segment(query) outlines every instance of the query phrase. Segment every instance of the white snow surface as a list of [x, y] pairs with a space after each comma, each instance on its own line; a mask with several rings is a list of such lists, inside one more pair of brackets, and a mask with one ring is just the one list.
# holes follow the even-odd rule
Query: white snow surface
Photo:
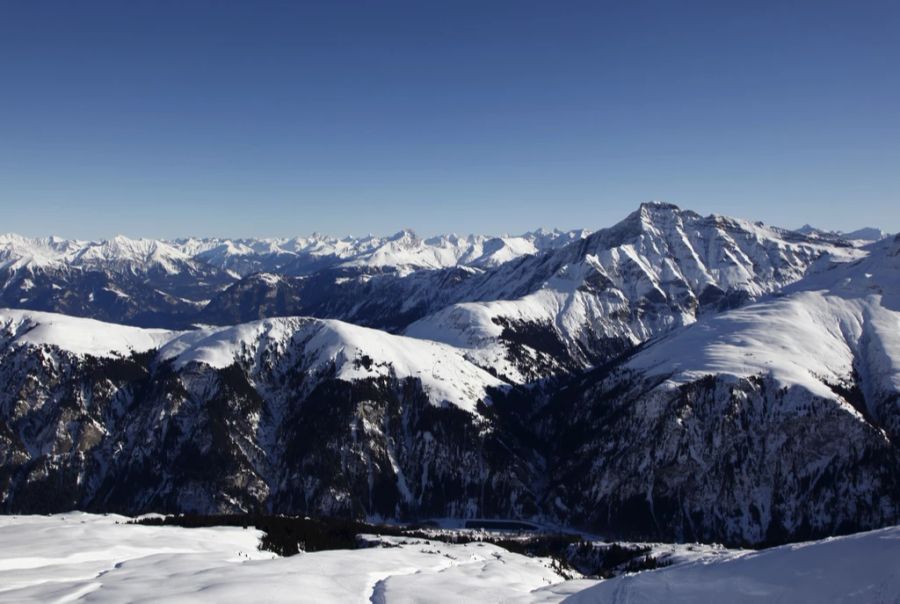
[[12, 343], [32, 346], [53, 345], [74, 354], [98, 357], [128, 356], [134, 353], [140, 353], [155, 349], [171, 339], [176, 332], [158, 329], [146, 329], [103, 322], [91, 319], [73, 317], [61, 314], [11, 309], [0, 309], [0, 330], [13, 334]]
[[900, 526], [853, 535], [768, 549], [757, 552], [739, 553], [729, 559], [703, 560], [676, 565], [654, 571], [616, 577], [574, 594], [566, 601], [574, 604], [609, 602], [632, 604], [657, 602], [678, 603], [754, 603], [758, 602], [825, 603], [895, 603], [900, 601]]
[[304, 553], [283, 559], [258, 550], [259, 531], [224, 527], [197, 529], [127, 525], [125, 517], [73, 513], [53, 516], [0, 516], [0, 602], [303, 602], [496, 602], [527, 598], [535, 590], [564, 580], [550, 568], [550, 560], [517, 555], [490, 544], [457, 545], [413, 539], [379, 538], [391, 547]]
[[[567, 580], [551, 569], [549, 559], [522, 556], [489, 544], [456, 545], [421, 539], [378, 537], [386, 547], [304, 553], [284, 559], [258, 550], [260, 531], [230, 527], [188, 529], [125, 524], [131, 519], [113, 515], [106, 516], [76, 513], [47, 516], [0, 516], [0, 602], [365, 602], [614, 602], [629, 603], [662, 602], [847, 602], [886, 603], [900, 600], [900, 527], [753, 552], [718, 550], [716, 555], [699, 554], [676, 557], [672, 566], [603, 581]], [[687, 551], [685, 546], [671, 546], [675, 551]]]

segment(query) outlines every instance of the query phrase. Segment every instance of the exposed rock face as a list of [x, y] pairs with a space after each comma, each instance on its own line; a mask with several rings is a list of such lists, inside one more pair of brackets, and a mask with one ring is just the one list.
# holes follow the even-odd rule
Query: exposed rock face
[[554, 454], [554, 484], [547, 496], [567, 503], [565, 518], [609, 534], [754, 544], [806, 538], [895, 523], [900, 513], [900, 454], [890, 438], [839, 400], [820, 398], [799, 387], [786, 388], [764, 377], [734, 379], [711, 376], [681, 386], [664, 388], [642, 379], [590, 386], [560, 418], [567, 440], [561, 440]]

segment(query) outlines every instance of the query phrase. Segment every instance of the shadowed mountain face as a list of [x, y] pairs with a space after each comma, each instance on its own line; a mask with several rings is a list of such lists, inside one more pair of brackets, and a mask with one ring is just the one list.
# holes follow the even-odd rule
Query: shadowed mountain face
[[[395, 517], [458, 516], [479, 510], [498, 516], [536, 514], [537, 503], [528, 485], [534, 482], [539, 458], [523, 448], [514, 435], [493, 431], [478, 406], [501, 382], [444, 345], [406, 339], [346, 324], [308, 319], [279, 319], [227, 329], [180, 333], [149, 332], [64, 317], [10, 311], [3, 319], [6, 346], [0, 364], [3, 459], [0, 476], [5, 511], [44, 511], [77, 507], [96, 510], [237, 511]], [[54, 342], [61, 336], [70, 342], [79, 338], [87, 346], [62, 349]], [[114, 349], [101, 349], [96, 337]], [[121, 353], [151, 347], [147, 352]]]
[[[225, 512], [246, 511], [380, 518], [510, 517], [570, 524], [617, 536], [755, 543], [778, 542], [900, 522], [900, 264], [900, 239], [888, 238], [869, 244], [805, 235], [718, 216], [705, 217], [664, 204], [645, 204], [621, 223], [564, 245], [495, 265], [457, 262], [448, 268], [387, 267], [386, 250], [418, 258], [443, 256], [406, 234], [374, 247], [365, 256], [307, 273], [254, 274], [241, 278], [196, 258], [214, 248], [137, 246], [145, 263], [109, 268], [110, 249], [66, 265], [9, 263], [20, 291], [44, 292], [52, 309], [109, 319], [100, 291], [116, 290], [123, 312], [152, 311], [154, 330], [27, 310], [0, 310], [0, 507], [7, 512], [89, 510]], [[40, 281], [102, 274], [106, 279], [85, 294], [70, 281]], [[177, 283], [183, 296], [181, 314], [168, 312], [163, 302]], [[53, 253], [73, 255], [68, 242], [44, 240]], [[138, 299], [152, 289], [161, 301], [156, 308]], [[205, 286], [211, 300], [202, 305], [189, 300]]]

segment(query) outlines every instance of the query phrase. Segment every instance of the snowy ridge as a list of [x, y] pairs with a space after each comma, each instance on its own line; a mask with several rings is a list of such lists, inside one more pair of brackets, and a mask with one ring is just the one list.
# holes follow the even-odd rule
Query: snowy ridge
[[192, 263], [190, 256], [165, 242], [147, 239], [132, 239], [122, 236], [117, 236], [112, 239], [100, 242], [88, 244], [66, 260], [75, 266], [110, 268], [140, 273], [155, 269], [168, 274], [176, 274], [182, 271]]
[[223, 369], [235, 363], [246, 363], [252, 370], [264, 356], [285, 359], [287, 371], [301, 371], [312, 376], [329, 376], [333, 368], [338, 379], [349, 381], [390, 376], [400, 379], [415, 378], [420, 379], [434, 405], [452, 404], [474, 414], [477, 402], [487, 398], [487, 389], [501, 387], [504, 382], [467, 361], [461, 352], [448, 345], [399, 336], [334, 320], [322, 320], [306, 318], [276, 318], [230, 327], [207, 328], [184, 332], [137, 328], [49, 313], [14, 310], [0, 310], [0, 332], [9, 335], [5, 345], [53, 346], [77, 355], [100, 357], [119, 357], [160, 349], [159, 360], [172, 361], [179, 370], [192, 363], [200, 363], [216, 369]]
[[564, 232], [556, 230], [550, 231], [539, 230], [519, 236], [492, 237], [479, 235], [460, 237], [456, 235], [444, 235], [427, 239], [420, 239], [411, 231], [403, 231], [384, 241], [373, 250], [340, 264], [346, 266], [421, 268], [438, 269], [461, 265], [488, 268], [495, 267], [525, 255], [533, 255], [545, 250], [555, 249], [588, 236], [589, 232], [585, 230]]
[[420, 379], [434, 404], [449, 403], [474, 413], [476, 402], [487, 398], [487, 389], [503, 386], [503, 382], [467, 361], [461, 352], [448, 345], [389, 334], [339, 321], [302, 318], [276, 318], [225, 328], [209, 328], [185, 333], [171, 340], [161, 349], [161, 360], [173, 360], [178, 369], [195, 362], [215, 368], [224, 368], [243, 359], [251, 359], [255, 363], [264, 354], [290, 354], [292, 358], [302, 358], [302, 365], [290, 368], [312, 376], [327, 374], [333, 366], [337, 378], [347, 381], [389, 376]]
[[55, 237], [41, 238], [28, 238], [13, 234], [0, 235], [0, 269], [9, 269], [14, 270], [23, 268], [27, 266], [51, 266], [64, 264], [66, 258], [71, 257], [84, 247], [85, 242], [66, 240]]
[[[172, 241], [132, 240], [120, 236], [101, 243], [0, 236], [0, 306], [56, 312], [142, 326], [181, 329], [195, 323], [234, 324], [272, 316], [313, 316], [339, 319], [398, 332], [453, 303], [516, 301], [545, 289], [548, 305], [539, 312], [542, 324], [555, 326], [552, 336], [568, 350], [566, 364], [574, 368], [694, 320], [697, 315], [743, 304], [798, 280], [825, 256], [852, 260], [864, 254], [856, 244], [837, 238], [818, 238], [721, 216], [704, 217], [668, 204], [646, 203], [618, 224], [591, 234], [583, 230], [566, 232], [541, 230], [514, 237], [446, 235], [423, 240], [407, 229], [390, 237], [336, 238], [319, 235], [289, 239], [189, 239]], [[519, 316], [535, 316], [534, 300], [524, 300], [525, 308], [509, 317], [488, 315], [505, 324]], [[436, 335], [447, 329], [438, 315], [428, 331]], [[260, 273], [281, 278], [257, 278]], [[503, 343], [496, 351], [506, 354]]]
[[317, 234], [289, 239], [199, 239], [179, 240], [174, 243], [186, 252], [210, 264], [223, 268], [239, 266], [242, 260], [246, 266], [255, 256], [260, 270], [274, 270], [280, 266], [290, 270], [299, 270], [305, 261], [326, 261], [333, 266], [385, 268], [397, 268], [402, 270], [435, 269], [464, 265], [483, 267], [494, 267], [524, 255], [557, 248], [587, 236], [589, 232], [583, 229], [565, 232], [539, 230], [518, 236], [444, 235], [423, 239], [410, 230], [404, 230], [386, 238], [373, 236], [336, 238]]
[[784, 296], [708, 318], [643, 350], [628, 364], [629, 368], [652, 374], [672, 374], [672, 384], [691, 382], [704, 375], [726, 374], [741, 377], [770, 374], [784, 386], [801, 386], [818, 396], [832, 398], [838, 396], [828, 385], [852, 383], [854, 371], [862, 372], [863, 386], [873, 394], [884, 396], [900, 391], [900, 240], [894, 239], [872, 244], [869, 257], [857, 261], [833, 266], [787, 288]]
[[[412, 324], [404, 332], [407, 336], [446, 343], [465, 350], [467, 357], [480, 366], [493, 367], [512, 382], [525, 384], [536, 375], [513, 362], [509, 353], [510, 343], [502, 340], [505, 322], [546, 326], [565, 338], [569, 346], [568, 355], [588, 364], [577, 345], [577, 341], [606, 316], [614, 315], [620, 306], [596, 298], [585, 292], [562, 292], [548, 288], [537, 291], [518, 300], [505, 300], [456, 304]], [[559, 369], [557, 363], [565, 360], [539, 351], [529, 350], [528, 354], [536, 361], [540, 359], [549, 366], [549, 370]], [[620, 329], [612, 326], [609, 331], [637, 343], [641, 337], [630, 332], [626, 325]]]
[[141, 353], [156, 349], [178, 334], [167, 330], [146, 329], [101, 322], [96, 320], [72, 317], [58, 314], [8, 309], [0, 309], [0, 334], [5, 334], [4, 345], [54, 346], [74, 354], [100, 357], [129, 356], [134, 353]]
[[[488, 268], [468, 266], [405, 272], [410, 263], [457, 262], [462, 239], [429, 246], [406, 231], [385, 244], [371, 239], [365, 262], [398, 259], [396, 266], [334, 266], [332, 256], [315, 272], [289, 274], [287, 246], [272, 256], [282, 269], [251, 274], [235, 283], [194, 272], [201, 250], [117, 241], [82, 258], [89, 263], [127, 256], [157, 267], [147, 273], [75, 270], [22, 270], [0, 303], [51, 309], [174, 329], [142, 329], [55, 314], [0, 309], [0, 452], [1, 508], [8, 511], [58, 511], [80, 506], [98, 510], [307, 513], [406, 519], [502, 517], [577, 524], [613, 538], [714, 540], [737, 544], [775, 543], [897, 524], [900, 421], [900, 239], [888, 238], [863, 246], [716, 216], [703, 217], [667, 204], [645, 204], [621, 223], [565, 245]], [[72, 251], [58, 239], [41, 242], [40, 259]], [[227, 254], [257, 258], [253, 244], [231, 242]]]
[[851, 383], [859, 359], [864, 356], [872, 373], [864, 377], [870, 387], [886, 393], [900, 391], [900, 313], [884, 309], [877, 296], [851, 300], [816, 292], [800, 292], [787, 299], [761, 303], [706, 320], [651, 347], [634, 358], [627, 367], [649, 374], [672, 374], [671, 384], [676, 385], [694, 381], [705, 375], [729, 375], [737, 377], [771, 375], [783, 386], [801, 386], [819, 397], [836, 398], [836, 394], [828, 385]]

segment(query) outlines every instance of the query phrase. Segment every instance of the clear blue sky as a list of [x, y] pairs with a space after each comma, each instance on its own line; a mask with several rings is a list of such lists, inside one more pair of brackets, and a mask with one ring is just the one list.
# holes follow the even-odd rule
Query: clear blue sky
[[828, 228], [850, 229], [869, 224], [900, 231], [900, 1], [611, 2], [517, 1], [304, 2], [0, 0], [0, 230], [75, 237], [217, 235], [282, 236], [320, 231], [335, 234], [389, 233], [408, 226], [426, 235], [442, 232], [518, 232], [541, 226], [598, 228], [616, 221], [647, 199], [661, 199], [700, 211], [737, 215], [790, 227], [809, 222]]

